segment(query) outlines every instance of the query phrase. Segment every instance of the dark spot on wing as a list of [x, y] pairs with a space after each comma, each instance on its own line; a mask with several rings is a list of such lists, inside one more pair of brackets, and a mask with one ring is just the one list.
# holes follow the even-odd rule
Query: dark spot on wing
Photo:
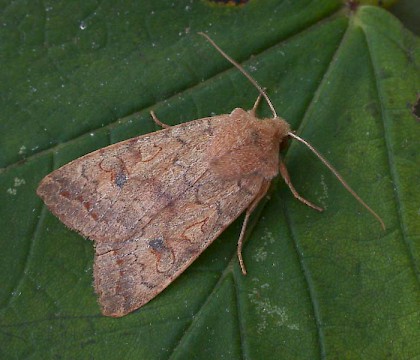
[[116, 185], [120, 188], [122, 188], [127, 181], [128, 179], [125, 173], [121, 172], [117, 174], [116, 173], [115, 179], [114, 181]]
[[152, 249], [153, 250], [159, 253], [165, 250], [166, 248], [166, 247], [162, 238], [158, 238], [150, 240], [148, 244]]

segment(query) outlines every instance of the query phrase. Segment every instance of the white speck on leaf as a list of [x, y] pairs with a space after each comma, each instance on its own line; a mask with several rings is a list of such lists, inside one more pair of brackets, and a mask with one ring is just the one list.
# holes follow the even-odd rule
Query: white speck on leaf
[[273, 305], [269, 299], [263, 297], [263, 296], [256, 288], [250, 293], [247, 295], [251, 303], [255, 305], [255, 308], [259, 316], [259, 321], [257, 325], [257, 332], [260, 334], [266, 329], [268, 325], [278, 327], [286, 327], [291, 330], [299, 330], [299, 324], [290, 323], [289, 315], [288, 315], [286, 307], [282, 307], [275, 305]]
[[276, 241], [275, 240], [271, 231], [267, 229], [265, 229], [265, 232], [262, 238], [262, 239], [264, 242], [264, 244], [268, 244], [266, 243], [272, 244]]
[[286, 326], [288, 327], [288, 328], [292, 330], [299, 330], [299, 325], [297, 324], [291, 324]]
[[320, 202], [325, 210], [327, 207], [327, 202], [324, 200], [328, 199], [328, 187], [325, 181], [325, 179], [324, 175], [321, 175], [321, 183], [323, 190], [323, 195], [318, 198], [319, 202], [319, 204]]
[[18, 154], [21, 155], [23, 155], [26, 151], [26, 146], [24, 145], [22, 145], [19, 150]]
[[253, 256], [253, 258], [256, 262], [260, 262], [264, 261], [267, 257], [267, 252], [262, 245], [261, 247], [257, 248]]
[[8, 188], [6, 191], [8, 194], [13, 195], [13, 196], [17, 194], [17, 188], [27, 183], [26, 182], [26, 181], [17, 177], [15, 177], [14, 180], [13, 188]]
[[14, 180], [14, 187], [18, 187], [27, 183], [26, 182], [24, 179], [22, 179], [15, 177]]

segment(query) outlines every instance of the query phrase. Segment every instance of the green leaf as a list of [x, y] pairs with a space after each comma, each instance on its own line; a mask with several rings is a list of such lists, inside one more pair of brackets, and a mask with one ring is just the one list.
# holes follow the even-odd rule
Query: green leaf
[[[412, 358], [419, 355], [420, 193], [417, 186], [420, 175], [420, 120], [411, 113], [419, 88], [419, 40], [383, 9], [363, 5], [352, 12], [340, 1], [249, 1], [246, 5], [224, 7], [206, 1], [145, 1], [139, 2], [2, 2], [0, 38], [0, 167], [0, 233], [0, 358], [122, 359], [189, 358], [307, 359], [326, 358], [365, 359]], [[196, 32], [205, 31], [266, 88], [279, 114], [331, 161], [361, 197], [381, 215], [388, 229], [382, 231], [377, 221], [351, 197], [328, 170], [303, 145], [293, 142], [284, 155], [294, 184], [301, 194], [326, 209], [319, 214], [295, 200], [281, 180], [275, 182], [270, 198], [256, 210], [243, 253], [249, 276], [242, 277], [236, 257], [236, 245], [242, 218], [230, 226], [177, 281], [147, 305], [122, 319], [102, 317], [92, 285], [93, 244], [62, 225], [45, 207], [35, 193], [39, 181], [52, 170], [88, 152], [128, 138], [157, 130], [148, 113], [153, 108], [165, 123], [175, 124], [206, 116], [230, 112], [234, 107], [250, 108], [258, 95], [255, 88]], [[263, 104], [260, 115], [270, 116], [267, 106]]]

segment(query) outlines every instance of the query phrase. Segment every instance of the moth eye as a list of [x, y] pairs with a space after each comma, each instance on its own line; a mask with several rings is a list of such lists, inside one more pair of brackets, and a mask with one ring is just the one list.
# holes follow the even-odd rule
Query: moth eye
[[288, 148], [289, 144], [288, 138], [284, 137], [280, 142], [280, 151], [282, 151]]

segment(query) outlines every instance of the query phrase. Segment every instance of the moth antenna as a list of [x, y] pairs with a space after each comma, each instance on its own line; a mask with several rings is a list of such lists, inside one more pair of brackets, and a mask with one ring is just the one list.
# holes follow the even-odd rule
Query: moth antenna
[[250, 76], [241, 65], [234, 60], [221, 49], [208, 35], [202, 32], [198, 32], [198, 34], [204, 36], [207, 40], [219, 53], [239, 70], [257, 89], [259, 92], [265, 99], [270, 108], [274, 118], [278, 117], [275, 109], [269, 97], [262, 87], [260, 86], [256, 80]]
[[363, 201], [360, 197], [348, 184], [334, 167], [308, 142], [295, 134], [289, 131], [288, 136], [292, 137], [307, 146], [324, 164], [337, 178], [341, 183], [353, 197], [369, 211], [379, 222], [384, 230], [386, 229], [385, 225], [381, 217]]

